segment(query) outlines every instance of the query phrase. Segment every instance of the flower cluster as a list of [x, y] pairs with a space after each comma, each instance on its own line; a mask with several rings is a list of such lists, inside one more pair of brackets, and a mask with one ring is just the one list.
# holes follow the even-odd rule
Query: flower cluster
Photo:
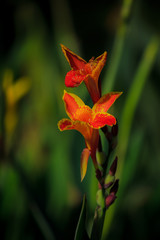
[[[84, 136], [86, 148], [82, 151], [81, 158], [80, 169], [81, 167], [81, 181], [82, 181], [86, 173], [89, 156], [91, 156], [95, 169], [97, 177], [100, 183], [104, 185], [104, 177], [102, 171], [102, 165], [101, 168], [97, 156], [97, 152], [100, 144], [100, 140], [99, 129], [105, 130], [106, 126], [111, 126], [114, 131], [114, 129], [112, 126], [116, 126], [116, 118], [112, 115], [108, 113], [109, 109], [116, 100], [122, 93], [120, 92], [114, 92], [108, 93], [102, 96], [101, 93], [101, 87], [100, 74], [106, 62], [107, 52], [105, 52], [96, 59], [92, 58], [87, 62], [78, 56], [63, 45], [61, 45], [63, 52], [71, 67], [71, 69], [66, 75], [65, 79], [65, 83], [66, 87], [75, 87], [79, 86], [83, 82], [84, 82], [90, 95], [93, 102], [93, 107], [91, 108], [84, 103], [78, 96], [72, 93], [69, 93], [64, 90], [63, 100], [65, 105], [65, 109], [69, 119], [63, 119], [58, 122], [58, 126], [61, 131], [74, 129], [78, 131]], [[110, 202], [114, 200], [115, 196], [112, 189], [110, 193], [106, 199], [106, 206]], [[99, 171], [101, 176], [98, 176]], [[107, 134], [107, 131], [104, 133]], [[106, 167], [104, 163], [105, 169]], [[115, 184], [117, 185], [117, 181]]]

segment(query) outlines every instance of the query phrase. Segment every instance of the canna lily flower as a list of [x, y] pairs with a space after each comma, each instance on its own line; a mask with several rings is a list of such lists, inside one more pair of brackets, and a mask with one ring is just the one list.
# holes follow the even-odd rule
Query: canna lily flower
[[63, 119], [58, 122], [58, 126], [60, 131], [69, 130], [73, 129], [79, 131], [83, 136], [85, 140], [86, 147], [83, 151], [81, 157], [81, 182], [85, 176], [87, 169], [87, 165], [89, 156], [91, 156], [95, 169], [98, 169], [98, 165], [96, 159], [96, 151], [98, 147], [99, 137], [99, 129], [106, 125], [112, 126], [116, 124], [116, 118], [108, 113], [107, 112], [108, 110], [115, 101], [121, 94], [120, 92], [115, 92], [109, 93], [100, 98], [98, 102], [94, 105], [92, 109], [89, 106], [85, 105], [83, 101], [76, 95], [72, 93], [68, 93], [64, 90], [63, 100], [65, 104], [65, 109], [67, 114], [70, 119]]
[[106, 50], [102, 55], [101, 55], [95, 59], [91, 58], [88, 63], [83, 59], [74, 53], [66, 47], [65, 46], [61, 44], [61, 47], [64, 54], [72, 69], [72, 70], [67, 73], [65, 79], [65, 85], [68, 87], [75, 87], [79, 86], [84, 80], [84, 82], [87, 88], [94, 104], [96, 102], [100, 99], [101, 95], [101, 88], [100, 84], [99, 79], [100, 74], [106, 62], [107, 54]]

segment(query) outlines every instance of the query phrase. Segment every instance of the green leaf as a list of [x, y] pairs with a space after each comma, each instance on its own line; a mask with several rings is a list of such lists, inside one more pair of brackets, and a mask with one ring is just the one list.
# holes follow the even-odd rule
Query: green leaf
[[[127, 98], [122, 115], [121, 123], [121, 127], [119, 133], [119, 139], [118, 141], [119, 143], [117, 147], [117, 154], [121, 162], [121, 163], [118, 168], [116, 174], [119, 179], [123, 171], [124, 163], [128, 146], [129, 140], [130, 137], [132, 124], [135, 116], [135, 112], [139, 102], [142, 93], [146, 82], [151, 71], [159, 48], [159, 39], [155, 36], [153, 36], [147, 46], [142, 57], [142, 59], [138, 67], [134, 77], [132, 85], [127, 95], [128, 95]], [[117, 204], [114, 204], [111, 209], [108, 210], [105, 219], [102, 239], [106, 239], [108, 233], [112, 222]]]
[[83, 201], [81, 211], [79, 219], [77, 226], [74, 240], [89, 240], [89, 238], [86, 231], [85, 227], [86, 217], [86, 197], [84, 194]]

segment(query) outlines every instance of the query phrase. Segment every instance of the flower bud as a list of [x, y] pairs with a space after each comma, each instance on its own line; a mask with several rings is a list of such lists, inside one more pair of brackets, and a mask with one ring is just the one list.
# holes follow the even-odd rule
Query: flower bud
[[108, 141], [111, 142], [112, 141], [112, 137], [113, 137], [111, 132], [108, 131], [105, 135]]
[[106, 158], [106, 156], [104, 152], [102, 152], [96, 151], [96, 157], [98, 165], [102, 166], [105, 162]]
[[110, 193], [116, 194], [118, 190], [119, 186], [119, 179], [115, 179], [117, 180], [114, 182], [114, 184], [110, 190]]
[[101, 206], [103, 208], [105, 205], [105, 201], [103, 195], [102, 189], [99, 189], [97, 192], [96, 197], [97, 205]]
[[117, 197], [112, 193], [110, 194], [106, 197], [105, 204], [106, 202], [106, 208], [107, 208], [112, 205]]
[[102, 186], [100, 182], [98, 182], [98, 189], [102, 189]]
[[102, 133], [106, 134], [108, 132], [108, 128], [106, 124], [105, 126], [100, 129], [104, 132]]
[[100, 181], [102, 177], [102, 173], [98, 168], [96, 171], [96, 178]]
[[108, 174], [105, 179], [104, 183], [104, 187], [107, 188], [108, 188], [113, 184], [115, 180], [115, 176]]
[[105, 135], [105, 136], [110, 143], [112, 141], [112, 137], [113, 137], [111, 132], [109, 130], [106, 124], [102, 129], [101, 127], [102, 130]]
[[115, 175], [117, 168], [118, 157], [116, 155], [116, 157], [111, 166], [109, 172], [110, 175], [113, 176]]
[[112, 140], [111, 145], [112, 150], [114, 150], [116, 147], [118, 142], [116, 137], [115, 136]]
[[112, 126], [112, 127], [111, 131], [113, 136], [116, 137], [118, 134], [118, 122], [116, 122], [116, 124]]

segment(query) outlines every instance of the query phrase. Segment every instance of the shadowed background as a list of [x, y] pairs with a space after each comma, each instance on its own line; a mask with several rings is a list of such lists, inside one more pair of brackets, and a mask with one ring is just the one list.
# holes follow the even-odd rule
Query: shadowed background
[[[96, 202], [95, 197], [97, 184], [91, 160], [89, 161], [87, 173], [84, 181], [80, 183], [80, 158], [81, 152], [84, 147], [84, 141], [78, 132], [72, 131], [60, 132], [57, 127], [57, 122], [66, 115], [62, 99], [65, 75], [70, 68], [60, 48], [60, 42], [87, 61], [93, 56], [97, 57], [105, 51], [108, 52], [107, 62], [101, 74], [103, 94], [112, 91], [124, 91], [122, 95], [110, 110], [118, 119], [119, 125], [119, 139], [117, 151], [119, 158], [117, 177], [120, 177], [120, 187], [117, 201], [107, 212], [103, 232], [103, 239], [121, 240], [130, 239], [143, 239], [148, 240], [156, 238], [160, 233], [159, 227], [160, 223], [160, 154], [159, 141], [160, 131], [159, 126], [160, 114], [159, 110], [160, 92], [160, 60], [159, 41], [160, 27], [159, 4], [152, 1], [133, 1], [129, 0], [119, 1], [103, 1], [95, 2], [91, 1], [53, 0], [43, 1], [33, 0], [27, 1], [13, 0], [6, 0], [1, 4], [0, 13], [0, 122], [0, 152], [0, 238], [13, 240], [22, 239], [26, 240], [39, 239], [53, 240], [60, 239], [73, 239], [80, 211], [83, 194], [87, 194], [88, 206], [88, 219], [92, 217]], [[25, 78], [27, 84], [23, 87], [25, 94], [15, 104], [11, 101], [12, 106], [7, 107], [4, 82], [8, 82], [10, 87]], [[76, 89], [69, 89], [80, 96], [87, 104], [92, 105], [85, 87], [83, 83]], [[6, 116], [8, 111], [10, 113], [7, 121]], [[18, 93], [22, 91], [18, 88]]]

